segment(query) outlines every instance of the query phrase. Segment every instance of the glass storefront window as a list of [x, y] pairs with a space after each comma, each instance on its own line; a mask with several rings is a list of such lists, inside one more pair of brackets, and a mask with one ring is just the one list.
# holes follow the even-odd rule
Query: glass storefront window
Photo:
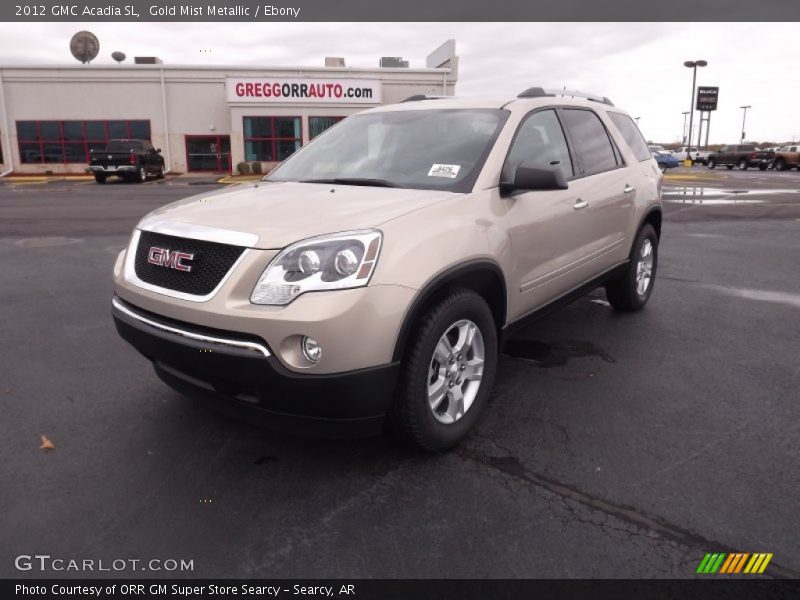
[[16, 125], [21, 163], [87, 163], [90, 150], [104, 149], [109, 139], [120, 138], [142, 139], [150, 141], [150, 122], [146, 120], [86, 121], [76, 120], [72, 121], [17, 121]]
[[243, 117], [245, 160], [266, 162], [281, 161], [289, 156], [302, 145], [302, 130], [300, 117]]

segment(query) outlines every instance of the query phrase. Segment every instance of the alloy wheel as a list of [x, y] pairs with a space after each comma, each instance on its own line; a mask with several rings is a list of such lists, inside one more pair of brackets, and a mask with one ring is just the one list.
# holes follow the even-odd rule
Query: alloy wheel
[[636, 271], [637, 292], [640, 297], [644, 297], [650, 285], [654, 260], [654, 248], [650, 239], [645, 239], [642, 245]]
[[473, 403], [480, 387], [483, 376], [485, 357], [485, 348], [483, 336], [476, 323], [463, 318], [449, 326], [436, 345], [430, 364], [427, 386], [428, 403], [433, 415], [439, 422], [447, 424], [454, 423], [463, 417]]

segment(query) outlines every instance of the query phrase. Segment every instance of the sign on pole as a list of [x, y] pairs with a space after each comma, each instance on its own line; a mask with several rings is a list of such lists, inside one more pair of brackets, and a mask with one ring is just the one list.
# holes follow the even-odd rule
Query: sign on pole
[[696, 110], [703, 111], [713, 111], [717, 110], [719, 87], [698, 87], [696, 106]]

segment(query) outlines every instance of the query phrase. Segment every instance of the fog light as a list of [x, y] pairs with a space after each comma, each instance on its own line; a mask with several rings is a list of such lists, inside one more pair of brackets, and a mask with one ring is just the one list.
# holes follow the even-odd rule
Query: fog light
[[315, 339], [305, 336], [303, 336], [301, 343], [302, 351], [305, 358], [310, 362], [316, 364], [320, 360], [322, 352], [321, 346], [319, 344]]

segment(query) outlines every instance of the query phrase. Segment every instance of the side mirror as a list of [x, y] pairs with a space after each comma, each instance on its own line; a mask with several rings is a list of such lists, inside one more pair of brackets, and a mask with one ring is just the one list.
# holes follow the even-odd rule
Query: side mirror
[[161, 152], [161, 148], [157, 148], [153, 151], [156, 153], [160, 153]]
[[500, 188], [505, 191], [520, 190], [534, 191], [563, 190], [568, 189], [568, 185], [561, 169], [557, 167], [542, 167], [539, 163], [531, 162], [524, 162], [517, 166], [513, 177], [513, 181], [501, 181]]

